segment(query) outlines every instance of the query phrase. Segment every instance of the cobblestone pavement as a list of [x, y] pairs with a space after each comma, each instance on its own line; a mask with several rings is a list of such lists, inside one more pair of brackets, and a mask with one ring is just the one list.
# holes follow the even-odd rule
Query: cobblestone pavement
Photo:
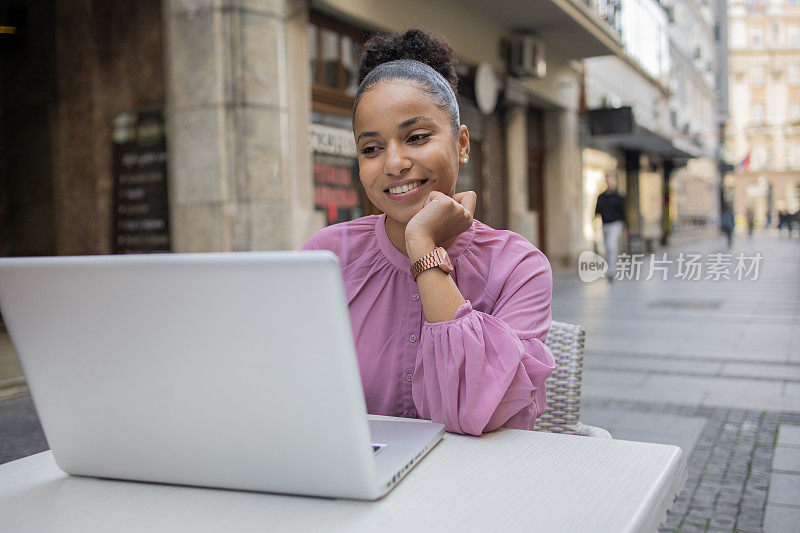
[[[584, 325], [587, 333], [583, 380], [582, 422], [607, 428], [615, 438], [681, 445], [688, 457], [689, 478], [661, 531], [800, 532], [800, 419], [800, 243], [764, 233], [751, 239], [738, 238], [732, 250], [726, 249], [721, 238], [665, 251], [673, 262], [666, 280], [656, 276], [646, 281], [649, 263], [644, 263], [640, 280], [580, 282], [576, 272], [556, 272], [553, 305], [553, 319]], [[688, 280], [676, 278], [676, 258], [683, 252], [698, 252], [707, 262], [713, 254], [763, 256], [757, 280]]]
[[0, 464], [40, 452], [49, 449], [35, 409], [30, 396], [24, 396], [0, 401], [0, 453]]
[[[592, 412], [598, 409], [646, 414], [650, 416], [674, 415], [705, 419], [705, 424], [688, 459], [689, 475], [685, 486], [668, 514], [668, 519], [660, 531], [726, 531], [761, 532], [768, 494], [779, 427], [783, 424], [800, 426], [800, 414], [753, 411], [748, 410], [635, 403], [611, 400], [589, 401]], [[780, 528], [785, 521], [776, 525], [775, 531], [794, 531], [798, 529]]]

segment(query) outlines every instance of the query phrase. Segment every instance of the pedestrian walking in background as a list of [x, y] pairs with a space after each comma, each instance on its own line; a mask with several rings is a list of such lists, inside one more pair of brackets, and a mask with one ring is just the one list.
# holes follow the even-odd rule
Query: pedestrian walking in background
[[[755, 223], [755, 219], [754, 214], [751, 208], [748, 208], [746, 212], [746, 218], [748, 230], [748, 238], [752, 238]], [[791, 235], [791, 228], [790, 233]]]
[[787, 224], [787, 220], [788, 212], [782, 209], [779, 209], [777, 215], [778, 213], [778, 222], [777, 227], [779, 236], [780, 236], [783, 228]]
[[620, 239], [623, 228], [626, 224], [625, 205], [625, 198], [617, 192], [616, 176], [609, 173], [606, 177], [606, 190], [599, 195], [596, 203], [595, 216], [600, 215], [602, 221], [603, 233], [608, 265], [607, 279], [613, 281], [616, 271], [616, 265]]
[[724, 203], [720, 224], [721, 223], [721, 231], [726, 235], [728, 248], [732, 248], [732, 239], [735, 222], [734, 213], [729, 203]]

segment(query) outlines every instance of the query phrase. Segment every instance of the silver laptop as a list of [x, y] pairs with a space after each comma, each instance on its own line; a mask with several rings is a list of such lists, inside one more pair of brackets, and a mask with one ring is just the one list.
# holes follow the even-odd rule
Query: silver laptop
[[23, 258], [0, 259], [0, 308], [20, 360], [49, 444], [60, 469], [75, 475], [341, 498], [376, 499], [386, 494], [443, 436], [443, 425], [421, 421], [368, 420], [339, 266], [335, 256], [327, 252], [249, 252], [241, 253]]

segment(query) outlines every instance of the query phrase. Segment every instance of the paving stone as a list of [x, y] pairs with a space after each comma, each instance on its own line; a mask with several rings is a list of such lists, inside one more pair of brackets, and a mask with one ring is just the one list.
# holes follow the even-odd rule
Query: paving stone
[[790, 472], [800, 473], [800, 448], [792, 448], [784, 446], [779, 446], [775, 448], [774, 453], [772, 467], [773, 470], [789, 471]]
[[764, 533], [795, 533], [798, 529], [798, 524], [800, 524], [800, 508], [794, 507], [787, 507], [773, 504], [769, 504], [766, 508], [763, 526]]
[[[689, 475], [684, 489], [668, 514], [665, 526], [679, 524], [679, 531], [704, 531], [708, 529], [731, 530], [730, 522], [735, 522], [736, 531], [760, 531], [769, 489], [775, 442], [779, 424], [800, 426], [800, 413], [788, 413], [766, 414], [762, 412], [702, 407], [691, 409], [686, 407], [649, 404], [645, 407], [637, 403], [603, 399], [599, 404], [605, 409], [632, 410], [656, 413], [678, 413], [685, 416], [706, 417], [706, 425], [697, 439], [693, 452], [688, 459]], [[743, 427], [737, 429], [731, 426], [731, 422], [740, 422], [740, 426], [748, 425], [748, 431], [755, 427], [755, 434], [764, 437], [768, 444], [758, 444], [758, 438], [741, 439]], [[771, 492], [785, 494], [785, 489], [778, 487]], [[722, 429], [727, 423], [727, 431]]]
[[794, 474], [772, 473], [767, 501], [771, 503], [800, 506], [800, 474]]
[[698, 525], [689, 523], [684, 523], [679, 530], [682, 533], [705, 533], [707, 530], [707, 524]]
[[756, 525], [752, 524], [747, 524], [741, 525], [737, 524], [735, 530], [738, 533], [762, 533], [762, 528], [760, 524]]

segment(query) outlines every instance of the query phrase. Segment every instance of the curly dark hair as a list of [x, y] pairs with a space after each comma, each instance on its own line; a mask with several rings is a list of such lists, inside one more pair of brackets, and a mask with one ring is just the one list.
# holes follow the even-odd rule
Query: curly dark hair
[[415, 60], [428, 65], [444, 77], [455, 93], [457, 93], [458, 78], [455, 69], [457, 62], [453, 48], [445, 39], [437, 36], [423, 28], [412, 28], [403, 33], [387, 34], [376, 34], [366, 41], [360, 58], [358, 83], [360, 84], [371, 71], [381, 64], [396, 60], [405, 59]]
[[455, 69], [456, 62], [452, 46], [444, 40], [423, 29], [413, 28], [401, 34], [377, 35], [368, 40], [361, 57], [359, 69], [359, 86], [354, 97], [353, 118], [363, 93], [369, 90], [379, 82], [393, 80], [408, 80], [435, 98], [442, 109], [446, 109], [450, 115], [453, 131], [457, 133], [460, 123], [460, 114], [456, 94], [458, 78]]

